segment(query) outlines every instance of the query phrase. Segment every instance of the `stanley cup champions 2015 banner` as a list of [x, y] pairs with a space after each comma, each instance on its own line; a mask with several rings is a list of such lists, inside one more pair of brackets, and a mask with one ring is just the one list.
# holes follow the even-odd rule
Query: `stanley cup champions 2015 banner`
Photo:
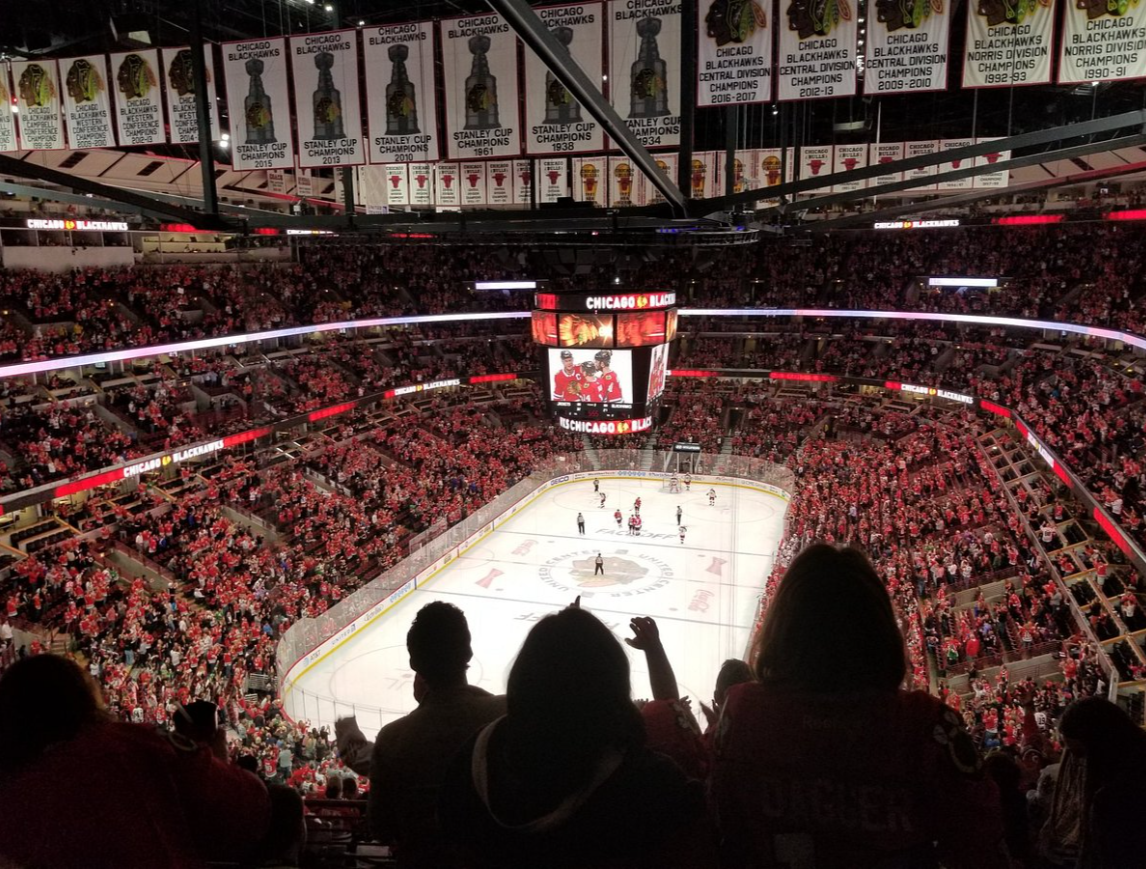
[[294, 154], [291, 132], [286, 40], [281, 38], [229, 42], [222, 45], [224, 74], [230, 115], [233, 167], [238, 170], [293, 168]]
[[115, 141], [112, 126], [107, 60], [104, 54], [65, 59], [59, 61], [63, 80], [63, 99], [64, 117], [68, 140], [73, 149], [114, 147]]
[[1054, 0], [968, 0], [968, 21], [962, 87], [973, 88], [1049, 83], [1051, 79], [1051, 53], [1055, 15]]
[[[560, 82], [533, 51], [525, 47], [525, 150], [532, 154], [574, 153], [604, 150], [604, 133], [598, 124]], [[535, 8], [536, 13], [563, 45], [592, 82], [601, 83], [603, 78], [603, 5], [599, 3], [582, 3], [573, 5]]]
[[307, 167], [360, 165], [365, 162], [359, 90], [357, 32], [353, 29], [291, 37], [290, 45], [300, 166]]
[[118, 131], [118, 142], [121, 146], [144, 145], [165, 142], [164, 124], [160, 80], [158, 50], [153, 49], [140, 51], [111, 54], [109, 58], [113, 79]]
[[16, 61], [11, 64], [12, 75], [18, 99], [20, 144], [23, 150], [50, 150], [63, 149], [65, 144], [62, 122], [61, 97], [56, 60], [36, 61]]
[[865, 73], [865, 92], [872, 95], [881, 94], [944, 90], [947, 84], [950, 22], [953, 0], [875, 0], [876, 19], [867, 29], [868, 46]]
[[15, 120], [13, 112], [3, 109], [12, 104], [11, 85], [8, 64], [0, 61], [0, 152], [10, 152], [18, 150], [18, 144], [16, 138]]
[[[191, 50], [187, 47], [161, 49], [161, 61], [165, 76], [165, 88], [171, 142], [175, 144], [197, 143], [199, 138], [196, 102], [196, 89]], [[216, 76], [213, 52], [211, 45], [204, 45], [204, 58], [207, 83], [207, 100], [211, 137], [213, 141], [219, 139], [219, 119], [216, 98]]]
[[443, 20], [441, 26], [444, 72], [446, 129], [450, 156], [460, 158], [511, 156], [520, 154], [519, 105], [517, 74], [517, 40], [510, 26], [497, 15], [488, 14]]
[[432, 161], [440, 158], [437, 124], [436, 92], [434, 78], [434, 57], [435, 31], [432, 22], [411, 22], [393, 26], [364, 28], [363, 33], [366, 80], [368, 129], [368, 159], [373, 163]]
[[700, 0], [698, 6], [701, 19], [697, 29], [698, 41], [698, 106], [711, 106], [770, 101], [772, 96], [773, 38], [769, 20], [773, 6], [767, 0]]
[[611, 0], [609, 5], [610, 49], [610, 101], [637, 139], [646, 147], [675, 146], [680, 144], [681, 12], [679, 0]]
[[1058, 76], [1059, 83], [1077, 83], [1131, 79], [1146, 76], [1146, 7], [1137, 0], [1072, 0], [1065, 4], [1065, 22]]
[[856, 90], [856, 46], [858, 35], [856, 0], [780, 0], [779, 46], [778, 71], [779, 85], [778, 98], [782, 101], [855, 95]]

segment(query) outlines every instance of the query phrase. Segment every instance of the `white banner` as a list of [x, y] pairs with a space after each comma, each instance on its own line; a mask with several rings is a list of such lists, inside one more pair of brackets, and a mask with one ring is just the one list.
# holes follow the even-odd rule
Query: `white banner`
[[856, 89], [856, 46], [858, 33], [857, 14], [853, 6], [854, 0], [781, 0], [780, 7], [786, 26], [780, 26], [778, 69], [779, 87], [778, 98], [782, 101], [855, 95]]
[[313, 178], [309, 170], [304, 170], [300, 169], [295, 172], [296, 180], [296, 187], [295, 194], [300, 197], [309, 197], [313, 196], [314, 192]]
[[437, 112], [434, 73], [435, 30], [432, 22], [412, 22], [393, 26], [364, 28], [363, 33], [370, 162], [381, 163], [397, 161], [432, 161], [441, 158], [437, 129]]
[[435, 201], [438, 206], [460, 206], [462, 189], [458, 163], [435, 163], [434, 167], [435, 181]]
[[556, 203], [560, 197], [571, 196], [568, 176], [566, 158], [550, 158], [536, 160], [539, 188], [538, 203]]
[[[735, 153], [733, 160], [733, 193], [739, 193], [758, 185], [752, 185], [750, 173], [754, 172], [754, 153], [746, 150], [740, 150]], [[727, 156], [725, 151], [716, 152], [717, 160], [717, 174], [719, 190], [718, 195], [723, 194], [727, 172]]]
[[446, 128], [451, 156], [464, 158], [514, 156], [521, 152], [518, 113], [517, 41], [509, 25], [495, 14], [464, 17], [441, 21], [443, 63], [444, 67]]
[[267, 186], [268, 192], [276, 194], [286, 194], [286, 176], [284, 170], [269, 170], [267, 173]]
[[1062, 52], [1059, 63], [1058, 82], [1074, 84], [1096, 81], [1111, 81], [1146, 77], [1146, 7], [1134, 1], [1113, 4], [1099, 0], [1080, 0], [1066, 3]]
[[[361, 166], [356, 168], [357, 181], [356, 190], [356, 200], [367, 208], [367, 214], [380, 213], [383, 207], [387, 208], [388, 196], [385, 189], [386, 185], [385, 174], [386, 167], [378, 166]], [[268, 172], [268, 177], [273, 173]]]
[[[977, 175], [973, 180], [973, 188], [978, 189], [998, 189], [1007, 187], [1009, 183], [1009, 170], [1004, 170]], [[975, 159], [975, 166], [991, 166], [1008, 160], [1012, 157], [1010, 149], [1003, 151], [992, 151]], [[976, 140], [976, 144], [996, 141], [998, 137], [981, 137]]]
[[768, 0], [701, 0], [699, 10], [703, 18], [697, 28], [698, 46], [697, 56], [698, 66], [697, 103], [700, 107], [771, 101], [772, 96], [773, 40], [768, 18], [773, 6]]
[[528, 206], [532, 205], [532, 188], [535, 178], [535, 171], [534, 160], [514, 160], [513, 165], [513, 200], [515, 205]]
[[690, 176], [690, 188], [687, 195], [694, 199], [707, 198], [724, 194], [723, 179], [719, 176], [716, 152], [711, 151], [693, 152]]
[[607, 195], [607, 161], [604, 156], [573, 158], [573, 197], [576, 201], [590, 203], [600, 206], [606, 205]]
[[294, 167], [294, 153], [291, 133], [286, 44], [283, 38], [223, 43], [223, 64], [230, 118], [233, 167], [237, 170], [289, 168]]
[[[170, 141], [175, 144], [197, 143], [199, 138], [192, 57], [189, 47], [161, 49], [161, 59], [166, 75], [165, 85]], [[220, 139], [218, 107], [216, 97], [216, 84], [217, 79], [213, 52], [211, 45], [204, 45], [204, 55], [210, 128], [212, 141]]]
[[[967, 168], [973, 165], [973, 160], [965, 160], [957, 159], [947, 161], [939, 165], [937, 177], [937, 190], [950, 192], [970, 190], [973, 186], [973, 178], [968, 178], [953, 180], [945, 179], [944, 174], [963, 168]], [[974, 139], [940, 140], [940, 150], [944, 152], [974, 145]]]
[[[792, 181], [794, 176], [794, 157], [792, 149], [789, 149], [787, 163], [783, 163], [783, 156], [782, 149], [776, 148], [767, 148], [755, 150], [755, 159], [756, 175], [761, 187], [773, 187]], [[783, 169], [784, 175], [780, 177]]]
[[384, 168], [384, 175], [386, 198], [386, 206], [404, 206], [409, 204], [408, 164], [404, 163], [387, 164]]
[[[935, 154], [939, 148], [939, 141], [904, 142], [904, 159]], [[933, 164], [928, 166], [906, 171], [904, 175], [904, 180], [933, 179], [937, 174], [937, 166]], [[935, 183], [929, 183], [910, 188], [910, 192], [935, 190]]]
[[[642, 174], [638, 189], [638, 205], [655, 204], [660, 204], [665, 201], [659, 190], [651, 180]], [[659, 169], [663, 173], [675, 183], [676, 181], [679, 162], [679, 155], [675, 153], [654, 155], [654, 161]]]
[[[844, 174], [868, 167], [868, 144], [848, 144], [846, 145], [836, 145], [834, 151], [833, 174]], [[832, 191], [836, 193], [849, 192], [865, 189], [867, 185], [867, 180], [846, 180], [833, 185]]]
[[13, 79], [18, 97], [20, 146], [26, 150], [57, 150], [65, 147], [62, 119], [61, 98], [56, 60], [39, 61], [13, 61], [11, 65]]
[[487, 164], [483, 162], [470, 162], [461, 164], [460, 169], [462, 196], [461, 204], [467, 206], [482, 206], [487, 204], [486, 192]]
[[113, 147], [116, 143], [112, 127], [107, 58], [104, 54], [59, 60], [63, 82], [63, 103], [65, 126], [70, 147], [76, 149]]
[[647, 147], [678, 146], [680, 142], [681, 32], [680, 0], [611, 0], [609, 6], [610, 38], [611, 102], [638, 140]]
[[636, 182], [640, 173], [634, 167], [631, 160], [627, 156], [609, 157], [608, 163], [609, 195], [608, 199], [611, 207], [628, 207], [635, 205]]
[[487, 201], [489, 205], [507, 206], [513, 204], [513, 166], [512, 161], [491, 161], [487, 164]]
[[1005, 0], [976, 0], [967, 3], [967, 30], [962, 83], [965, 88], [1042, 84], [1051, 81], [1051, 57], [1055, 15], [1054, 0], [1027, 0], [1020, 2]]
[[357, 165], [365, 163], [359, 88], [357, 33], [354, 29], [296, 36], [290, 39], [290, 49], [299, 150], [299, 165], [308, 168]]
[[431, 163], [409, 163], [410, 204], [427, 206], [434, 204], [433, 189], [433, 175]]
[[8, 64], [0, 61], [0, 152], [12, 152], [18, 150], [18, 146], [15, 125], [15, 115], [9, 108], [12, 104], [12, 95]]
[[868, 41], [864, 75], [864, 92], [869, 95], [945, 90], [947, 85], [951, 0], [902, 0], [874, 4], [877, 19], [866, 28]]
[[[800, 180], [826, 176], [832, 173], [834, 154], [833, 146], [805, 146], [800, 149]], [[806, 190], [797, 195], [804, 196], [813, 196], [822, 195], [830, 192], [830, 187], [821, 187], [810, 190]]]
[[[880, 143], [872, 145], [872, 165], [882, 165], [897, 162], [904, 159], [905, 153], [904, 143]], [[904, 180], [902, 171], [893, 171], [870, 180], [869, 186], [874, 187], [898, 182]]]
[[115, 98], [119, 145], [124, 146], [148, 145], [166, 142], [160, 80], [158, 50], [151, 49], [124, 53], [113, 53], [109, 57], [115, 84]]

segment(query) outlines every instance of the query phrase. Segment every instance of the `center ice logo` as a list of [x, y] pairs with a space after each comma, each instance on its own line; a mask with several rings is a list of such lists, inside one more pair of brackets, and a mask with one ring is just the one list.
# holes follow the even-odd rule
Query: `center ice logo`
[[575, 559], [569, 573], [580, 588], [600, 588], [617, 585], [628, 585], [647, 576], [649, 572], [647, 568], [627, 559], [614, 556], [605, 557], [604, 562], [605, 575], [595, 575], [595, 557]]
[[614, 596], [627, 596], [646, 593], [666, 586], [673, 575], [672, 568], [666, 563], [644, 553], [630, 553], [624, 550], [604, 556], [604, 575], [595, 575], [595, 561], [598, 550], [582, 550], [546, 560], [539, 570], [539, 575], [543, 582], [561, 591], [585, 590], [588, 596], [598, 589]]

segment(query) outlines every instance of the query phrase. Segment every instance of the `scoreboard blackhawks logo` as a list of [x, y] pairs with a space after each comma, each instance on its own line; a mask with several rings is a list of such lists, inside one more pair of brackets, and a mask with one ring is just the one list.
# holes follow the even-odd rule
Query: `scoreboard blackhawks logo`
[[595, 561], [598, 551], [585, 549], [548, 559], [538, 570], [543, 582], [563, 592], [575, 590], [600, 591], [619, 596], [642, 594], [667, 586], [674, 573], [668, 564], [651, 556], [621, 550], [604, 556], [604, 575], [595, 575]]

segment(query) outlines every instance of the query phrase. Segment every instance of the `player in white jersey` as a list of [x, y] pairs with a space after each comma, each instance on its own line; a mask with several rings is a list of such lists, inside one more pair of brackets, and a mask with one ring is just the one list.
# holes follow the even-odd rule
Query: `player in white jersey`
[[709, 502], [709, 506], [714, 506], [716, 498], [716, 493], [714, 488], [710, 488], [707, 494]]
[[683, 481], [685, 486], [686, 491], [690, 491], [692, 479], [690, 474], [686, 472], [683, 477]]

